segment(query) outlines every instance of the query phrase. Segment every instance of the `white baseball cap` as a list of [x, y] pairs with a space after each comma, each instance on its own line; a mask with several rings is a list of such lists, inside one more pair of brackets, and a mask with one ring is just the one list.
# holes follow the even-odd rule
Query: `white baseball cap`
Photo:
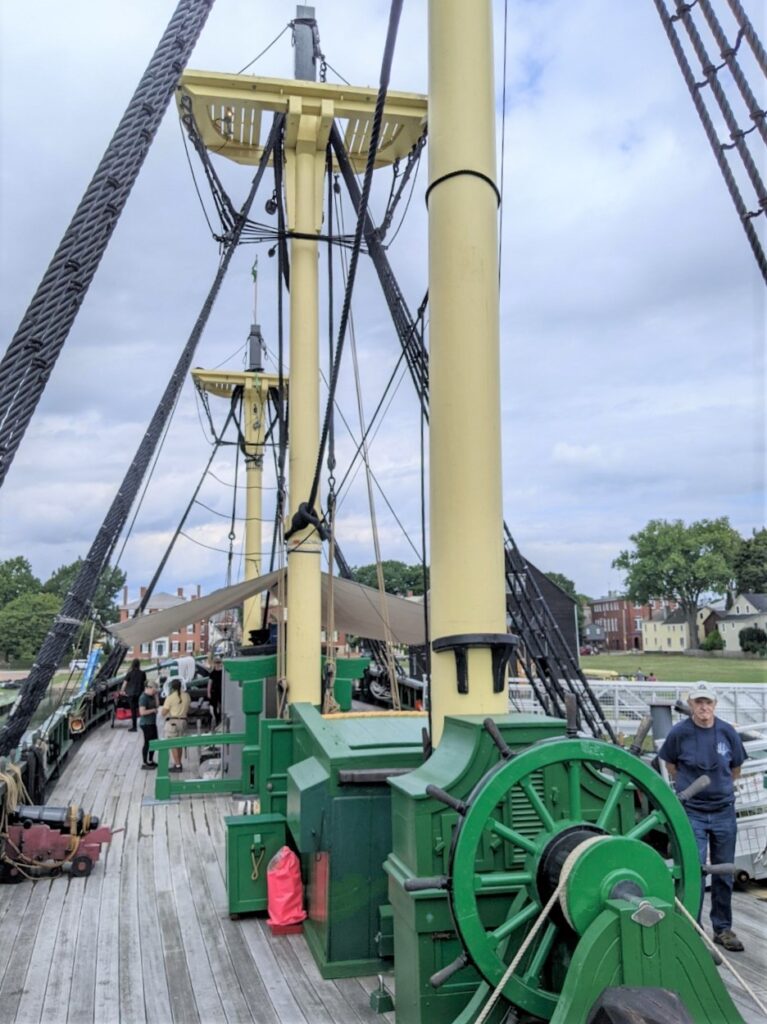
[[706, 699], [716, 703], [717, 695], [714, 689], [705, 681], [702, 680], [697, 682], [692, 690], [688, 693], [688, 700], [691, 701], [701, 699]]

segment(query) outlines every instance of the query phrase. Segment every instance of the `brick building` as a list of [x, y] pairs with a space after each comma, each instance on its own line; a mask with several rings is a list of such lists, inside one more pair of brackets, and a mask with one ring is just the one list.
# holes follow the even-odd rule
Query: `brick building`
[[[125, 658], [137, 657], [143, 660], [150, 658], [169, 658], [186, 655], [208, 653], [208, 624], [206, 620], [194, 621], [194, 610], [192, 606], [196, 598], [200, 597], [200, 588], [198, 584], [195, 595], [185, 596], [183, 587], [178, 587], [176, 595], [160, 592], [153, 594], [147, 608], [143, 614], [150, 614], [188, 602], [190, 607], [188, 624], [176, 631], [130, 649]], [[123, 601], [119, 608], [119, 621], [123, 622], [132, 616], [146, 592], [146, 587], [141, 586], [139, 599], [128, 601], [128, 586], [123, 588]]]
[[660, 600], [653, 600], [646, 604], [637, 604], [614, 591], [610, 591], [607, 596], [598, 599], [590, 603], [591, 617], [592, 623], [604, 638], [604, 651], [643, 651], [643, 623], [651, 620], [654, 615], [661, 611], [665, 614], [676, 607], [676, 603]]

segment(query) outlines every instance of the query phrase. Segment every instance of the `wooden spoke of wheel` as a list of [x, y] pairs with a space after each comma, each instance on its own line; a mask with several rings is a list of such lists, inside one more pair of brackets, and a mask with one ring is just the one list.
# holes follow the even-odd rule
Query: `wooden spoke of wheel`
[[531, 872], [522, 871], [516, 872], [506, 872], [496, 871], [485, 873], [475, 873], [474, 878], [474, 888], [477, 893], [484, 893], [501, 891], [507, 892], [529, 884], [534, 880]]
[[544, 930], [534, 954], [526, 971], [522, 976], [522, 980], [528, 985], [537, 981], [552, 947], [558, 931], [557, 925], [550, 921]]
[[630, 781], [627, 775], [621, 774], [613, 784], [597, 819], [596, 825], [601, 828], [605, 828], [607, 822], [616, 808], [619, 801]]
[[537, 915], [540, 909], [537, 903], [531, 901], [523, 909], [512, 914], [499, 926], [495, 929], [488, 932], [487, 934], [492, 946], [497, 947], [499, 943], [509, 936], [515, 930], [525, 924]]
[[487, 826], [492, 832], [513, 845], [518, 847], [529, 853], [535, 852], [537, 848], [535, 842], [515, 830], [513, 830], [496, 819], [492, 817], [488, 819]]
[[519, 785], [524, 791], [533, 808], [544, 826], [550, 832], [554, 830], [555, 824], [553, 817], [534, 788], [530, 776], [521, 779]]
[[567, 766], [567, 771], [569, 802], [570, 807], [569, 814], [570, 818], [575, 821], [580, 820], [582, 816], [581, 785], [581, 762], [577, 761], [570, 761]]
[[636, 839], [640, 839], [656, 827], [666, 824], [666, 819], [659, 811], [655, 810], [625, 834], [627, 838]]

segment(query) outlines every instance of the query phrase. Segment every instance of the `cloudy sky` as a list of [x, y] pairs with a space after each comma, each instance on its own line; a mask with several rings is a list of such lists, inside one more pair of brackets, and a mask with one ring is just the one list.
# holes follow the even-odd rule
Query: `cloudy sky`
[[[610, 562], [651, 517], [694, 519], [724, 515], [745, 535], [764, 525], [765, 289], [651, 0], [508, 0], [501, 314], [505, 516], [522, 550], [545, 571], [562, 571], [593, 597], [622, 584]], [[170, 108], [0, 495], [0, 559], [24, 553], [42, 578], [87, 550], [135, 451], [215, 273], [218, 253], [196, 197], [174, 108]], [[173, 0], [138, 0], [118, 7], [93, 0], [36, 0], [0, 6], [0, 318], [3, 349], [11, 338], [171, 14]], [[154, 571], [208, 458], [210, 440], [192, 389], [186, 386], [121, 561], [133, 593]], [[384, 556], [414, 562], [420, 542], [418, 418], [409, 380], [403, 379], [371, 447], [371, 465], [405, 532], [377, 494], [377, 513]], [[236, 256], [194, 364], [241, 369], [254, 299], [249, 267], [259, 254], [258, 315], [271, 350], [276, 351], [274, 264], [263, 247], [246, 246]], [[164, 589], [201, 584], [205, 592], [225, 582], [234, 472], [231, 453], [219, 455], [196, 508], [161, 580]], [[262, 0], [218, 0], [190, 62], [192, 68], [237, 72], [279, 35], [294, 13], [294, 4]], [[377, 84], [389, 4], [322, 1], [317, 8], [323, 50], [333, 70], [355, 84]], [[365, 263], [358, 279], [353, 326], [368, 416], [397, 361], [398, 346], [371, 270]], [[417, 309], [426, 288], [425, 160], [402, 228], [388, 252], [411, 309]], [[425, 2], [407, 0], [392, 75], [392, 88], [426, 90]], [[374, 559], [363, 474], [358, 472], [339, 509], [339, 540], [353, 565]], [[293, 75], [289, 31], [249, 70], [269, 77]], [[221, 169], [236, 206], [248, 191], [249, 171], [230, 164]], [[342, 407], [356, 436], [359, 430], [351, 366], [344, 372]], [[504, 5], [496, 2], [496, 82], [501, 112]], [[392, 176], [381, 171], [372, 207], [377, 220], [383, 211]], [[763, 7], [758, 0], [743, 3], [764, 39]], [[339, 423], [339, 477], [353, 444]], [[242, 520], [236, 521], [234, 576], [241, 572]], [[268, 222], [262, 192], [254, 216]]]

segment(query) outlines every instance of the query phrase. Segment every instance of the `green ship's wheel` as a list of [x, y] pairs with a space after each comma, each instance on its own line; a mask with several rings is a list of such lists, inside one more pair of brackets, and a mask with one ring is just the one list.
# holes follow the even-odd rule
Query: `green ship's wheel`
[[[566, 872], [568, 878], [566, 898], [552, 907], [501, 993], [507, 1001], [545, 1019], [552, 1017], [578, 935], [597, 916], [620, 883], [638, 895], [671, 900], [675, 894], [691, 914], [697, 915], [701, 890], [701, 869], [694, 837], [685, 813], [673, 792], [649, 766], [617, 746], [595, 740], [559, 739], [540, 742], [493, 768], [476, 784], [455, 830], [450, 855], [449, 899], [456, 928], [469, 959], [493, 989], [501, 982], [507, 968]], [[666, 862], [648, 841], [665, 832], [669, 858]], [[602, 841], [581, 845], [601, 835]]]

